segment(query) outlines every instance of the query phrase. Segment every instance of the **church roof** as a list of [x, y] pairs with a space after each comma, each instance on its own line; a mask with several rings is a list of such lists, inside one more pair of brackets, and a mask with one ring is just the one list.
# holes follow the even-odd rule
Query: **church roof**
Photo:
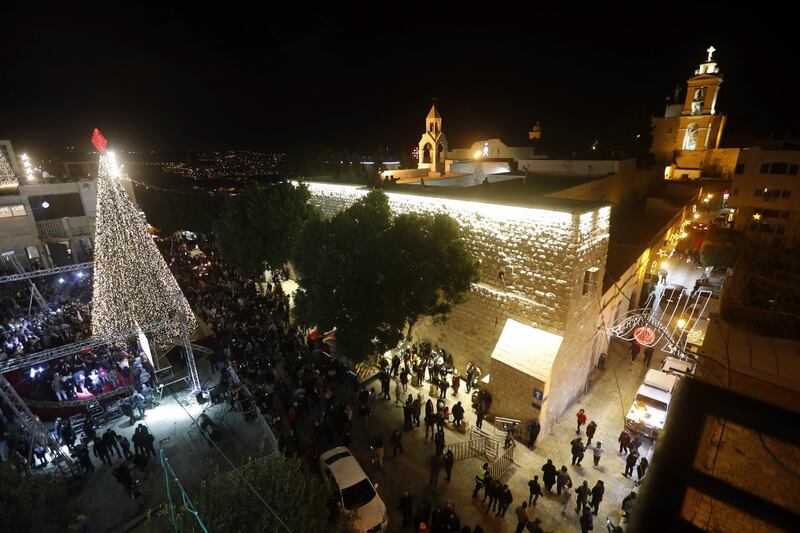
[[431, 108], [426, 118], [430, 119], [431, 118], [437, 119], [441, 119], [441, 116], [434, 104]]

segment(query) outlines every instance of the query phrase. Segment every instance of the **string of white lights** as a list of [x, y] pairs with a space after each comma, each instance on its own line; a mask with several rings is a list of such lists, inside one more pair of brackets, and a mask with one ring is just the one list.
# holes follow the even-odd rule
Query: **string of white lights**
[[118, 178], [119, 171], [113, 151], [100, 155], [97, 185], [97, 201], [92, 329], [94, 335], [102, 335], [164, 320], [171, 320], [171, 325], [155, 334], [157, 344], [164, 344], [174, 337], [188, 337], [195, 329], [196, 321], [189, 305], [147, 229], [146, 221], [128, 197]]

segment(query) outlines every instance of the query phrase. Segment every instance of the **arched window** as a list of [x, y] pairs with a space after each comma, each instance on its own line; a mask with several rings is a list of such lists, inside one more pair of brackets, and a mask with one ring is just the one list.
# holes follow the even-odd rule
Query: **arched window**
[[686, 132], [685, 139], [683, 145], [683, 150], [697, 150], [697, 139], [699, 130], [699, 126], [697, 123], [693, 123], [688, 126]]
[[423, 149], [422, 159], [422, 163], [431, 163], [431, 148], [432, 148], [430, 143], [426, 143]]

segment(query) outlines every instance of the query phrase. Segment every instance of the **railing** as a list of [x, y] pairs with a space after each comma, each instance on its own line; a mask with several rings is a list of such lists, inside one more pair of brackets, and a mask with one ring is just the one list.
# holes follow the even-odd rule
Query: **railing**
[[510, 468], [514, 465], [513, 454], [515, 446], [512, 442], [512, 445], [503, 452], [496, 460], [492, 462], [489, 468], [489, 473], [493, 479], [501, 479]]
[[445, 451], [452, 451], [455, 460], [467, 459], [480, 456], [485, 458], [486, 454], [487, 442], [489, 439], [486, 437], [480, 437], [470, 440], [453, 443], [445, 446]]
[[499, 444], [498, 440], [487, 432], [475, 426], [470, 426], [470, 432], [471, 440], [482, 438], [485, 438], [485, 456], [491, 461], [495, 460], [498, 455]]

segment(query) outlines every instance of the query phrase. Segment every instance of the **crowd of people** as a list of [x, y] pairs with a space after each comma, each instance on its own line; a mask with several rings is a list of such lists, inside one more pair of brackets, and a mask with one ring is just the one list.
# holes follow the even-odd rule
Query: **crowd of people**
[[90, 303], [92, 291], [91, 275], [83, 275], [79, 278], [60, 283], [51, 277], [34, 280], [38, 289], [47, 302], [47, 306], [41, 307], [35, 299], [31, 299], [27, 281], [0, 285], [0, 297], [2, 312], [0, 323], [0, 360], [27, 355], [78, 341], [91, 335], [91, 314]]

